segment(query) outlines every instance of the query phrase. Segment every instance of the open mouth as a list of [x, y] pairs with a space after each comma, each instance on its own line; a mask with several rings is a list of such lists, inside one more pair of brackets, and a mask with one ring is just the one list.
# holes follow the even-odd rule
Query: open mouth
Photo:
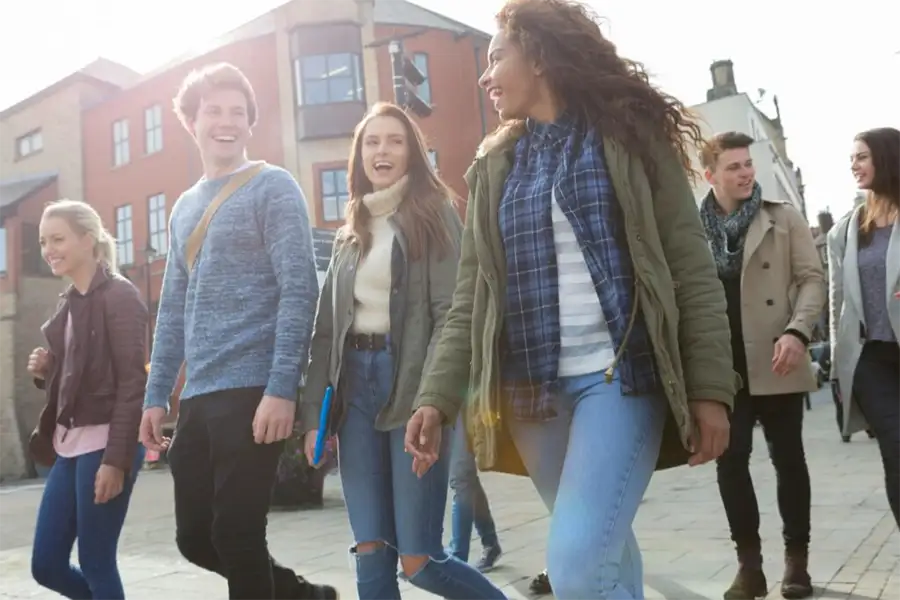
[[218, 142], [227, 143], [231, 143], [236, 141], [236, 136], [228, 135], [220, 135], [218, 136], [214, 136], [213, 139]]
[[393, 169], [393, 164], [387, 161], [376, 161], [374, 165], [374, 170], [378, 173], [386, 173]]

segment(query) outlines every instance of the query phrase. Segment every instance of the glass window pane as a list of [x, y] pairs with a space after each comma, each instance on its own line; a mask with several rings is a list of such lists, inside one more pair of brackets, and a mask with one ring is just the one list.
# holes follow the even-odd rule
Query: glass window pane
[[305, 82], [327, 78], [327, 65], [326, 56], [309, 56], [303, 58], [302, 65], [302, 76]]
[[328, 73], [328, 77], [350, 77], [352, 74], [352, 65], [353, 63], [350, 54], [335, 54], [327, 56]]
[[337, 194], [344, 195], [348, 194], [347, 185], [347, 177], [348, 173], [347, 170], [340, 170], [335, 172]]
[[324, 104], [329, 102], [328, 87], [328, 80], [317, 80], [315, 81], [308, 81], [304, 83], [304, 104]]
[[322, 196], [331, 196], [336, 193], [334, 171], [324, 171], [321, 173], [322, 185]]
[[328, 95], [330, 102], [345, 102], [354, 100], [356, 95], [352, 78], [348, 77], [333, 77], [328, 80], [329, 87]]
[[324, 220], [329, 221], [333, 221], [338, 220], [337, 209], [335, 197], [331, 196], [333, 197], [323, 198], [323, 214]]

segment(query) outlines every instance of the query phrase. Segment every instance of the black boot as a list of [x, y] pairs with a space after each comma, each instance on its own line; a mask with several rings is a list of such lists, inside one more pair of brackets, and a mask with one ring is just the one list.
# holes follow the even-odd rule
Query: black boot
[[748, 549], [738, 549], [738, 571], [732, 584], [724, 593], [724, 600], [754, 600], [758, 598], [764, 598], [768, 593], [768, 585], [762, 567], [762, 560], [761, 551], [759, 547]]
[[781, 589], [781, 593], [784, 598], [790, 600], [797, 600], [807, 598], [813, 595], [813, 589], [810, 576], [808, 570], [808, 550], [804, 548], [802, 549], [788, 549], [785, 553], [785, 569]]

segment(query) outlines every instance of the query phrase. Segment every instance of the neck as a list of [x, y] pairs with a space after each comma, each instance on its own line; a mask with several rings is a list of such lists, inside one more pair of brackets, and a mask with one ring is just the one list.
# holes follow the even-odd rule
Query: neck
[[88, 261], [83, 265], [74, 270], [69, 276], [75, 289], [82, 294], [86, 294], [90, 287], [99, 264], [94, 261]]
[[537, 122], [546, 123], [552, 123], [556, 121], [561, 113], [562, 109], [549, 92], [542, 94], [543, 97], [533, 106], [529, 116]]
[[716, 202], [723, 212], [727, 215], [737, 210], [740, 205], [742, 200], [733, 198], [718, 192], [714, 188], [713, 193]]
[[232, 173], [244, 164], [247, 160], [245, 153], [242, 153], [232, 159], [225, 161], [203, 160], [203, 165], [204, 177], [208, 180], [214, 180]]

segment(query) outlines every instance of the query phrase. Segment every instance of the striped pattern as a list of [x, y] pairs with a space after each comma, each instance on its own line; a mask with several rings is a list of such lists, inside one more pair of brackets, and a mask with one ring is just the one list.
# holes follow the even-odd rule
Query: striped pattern
[[554, 192], [552, 196], [552, 219], [558, 271], [560, 328], [560, 346], [558, 375], [562, 377], [584, 375], [605, 369], [612, 363], [615, 353], [614, 347], [597, 293], [586, 262], [571, 225], [557, 202]]

